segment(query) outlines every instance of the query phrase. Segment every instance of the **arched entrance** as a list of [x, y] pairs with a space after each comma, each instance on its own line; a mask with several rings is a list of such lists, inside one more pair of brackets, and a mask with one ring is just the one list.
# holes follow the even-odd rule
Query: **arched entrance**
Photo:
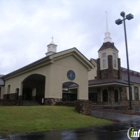
[[102, 96], [103, 102], [108, 102], [108, 92], [105, 88], [102, 93]]
[[118, 90], [115, 89], [114, 97], [114, 101], [117, 102], [118, 102]]
[[62, 101], [76, 101], [77, 100], [78, 88], [79, 87], [78, 84], [77, 84], [73, 82], [66, 82], [62, 84]]
[[[29, 76], [25, 79], [24, 80], [22, 83], [23, 83], [23, 87], [22, 96], [23, 106], [25, 102], [30, 102], [34, 103], [35, 106], [35, 102], [39, 103], [40, 104], [44, 103], [42, 101], [43, 97], [44, 99], [45, 87], [45, 76], [38, 74], [33, 74]], [[32, 103], [31, 105], [33, 105]]]

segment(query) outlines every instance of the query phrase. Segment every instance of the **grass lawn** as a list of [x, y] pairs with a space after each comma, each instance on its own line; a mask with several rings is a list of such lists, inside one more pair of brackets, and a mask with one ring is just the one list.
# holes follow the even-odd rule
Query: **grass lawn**
[[100, 125], [111, 124], [112, 122], [108, 120], [94, 118], [94, 117], [78, 114], [78, 113], [74, 111], [74, 107], [70, 107], [50, 106], [22, 106], [24, 107], [18, 106], [13, 106], [11, 107], [0, 107], [0, 135], [3, 136], [10, 134], [17, 133], [21, 133], [40, 132], [54, 130], [58, 130], [69, 129], [85, 127], [90, 126], [95, 126]]

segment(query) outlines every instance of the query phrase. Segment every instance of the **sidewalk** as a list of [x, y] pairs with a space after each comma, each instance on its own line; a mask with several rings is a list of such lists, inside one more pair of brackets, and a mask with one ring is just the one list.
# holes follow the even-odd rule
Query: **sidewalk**
[[98, 110], [100, 111], [94, 110], [92, 110], [92, 116], [106, 119], [120, 121], [120, 122], [124, 122], [131, 121], [131, 122], [140, 121], [140, 116], [136, 115], [130, 115], [119, 113], [104, 111]]

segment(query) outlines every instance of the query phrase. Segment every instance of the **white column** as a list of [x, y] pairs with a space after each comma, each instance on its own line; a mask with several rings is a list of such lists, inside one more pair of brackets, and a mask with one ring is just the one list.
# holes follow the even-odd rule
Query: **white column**
[[44, 98], [50, 98], [51, 97], [51, 93], [50, 89], [51, 85], [50, 86], [51, 81], [50, 83], [50, 77], [46, 77], [45, 80], [45, 91], [44, 95], [45, 93]]
[[128, 101], [129, 99], [129, 92], [128, 87], [126, 87], [127, 97]]
[[33, 88], [32, 91], [32, 96], [35, 97], [36, 95], [36, 88]]
[[135, 100], [135, 96], [134, 93], [135, 95], [134, 90], [134, 86], [130, 86], [132, 87], [132, 100]]
[[23, 83], [21, 83], [19, 90], [19, 96], [22, 96], [23, 88]]

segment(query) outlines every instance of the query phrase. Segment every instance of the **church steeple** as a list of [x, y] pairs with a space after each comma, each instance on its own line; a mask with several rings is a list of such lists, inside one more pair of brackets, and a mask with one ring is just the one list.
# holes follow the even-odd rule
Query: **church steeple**
[[57, 52], [57, 46], [53, 41], [54, 38], [52, 36], [52, 41], [48, 46], [47, 44], [48, 50], [46, 54], [47, 56], [50, 55], [51, 55]]
[[106, 29], [104, 41], [102, 45], [98, 51], [98, 54], [99, 58], [97, 60], [97, 79], [120, 79], [121, 77], [121, 67], [120, 60], [118, 55], [118, 51], [116, 47], [115, 47], [113, 42], [111, 40], [110, 33], [108, 27], [107, 12], [106, 14]]
[[105, 35], [104, 42], [111, 42], [112, 40], [111, 36], [110, 38], [110, 33], [108, 27], [108, 22], [107, 15], [107, 11], [106, 14], [106, 30]]

